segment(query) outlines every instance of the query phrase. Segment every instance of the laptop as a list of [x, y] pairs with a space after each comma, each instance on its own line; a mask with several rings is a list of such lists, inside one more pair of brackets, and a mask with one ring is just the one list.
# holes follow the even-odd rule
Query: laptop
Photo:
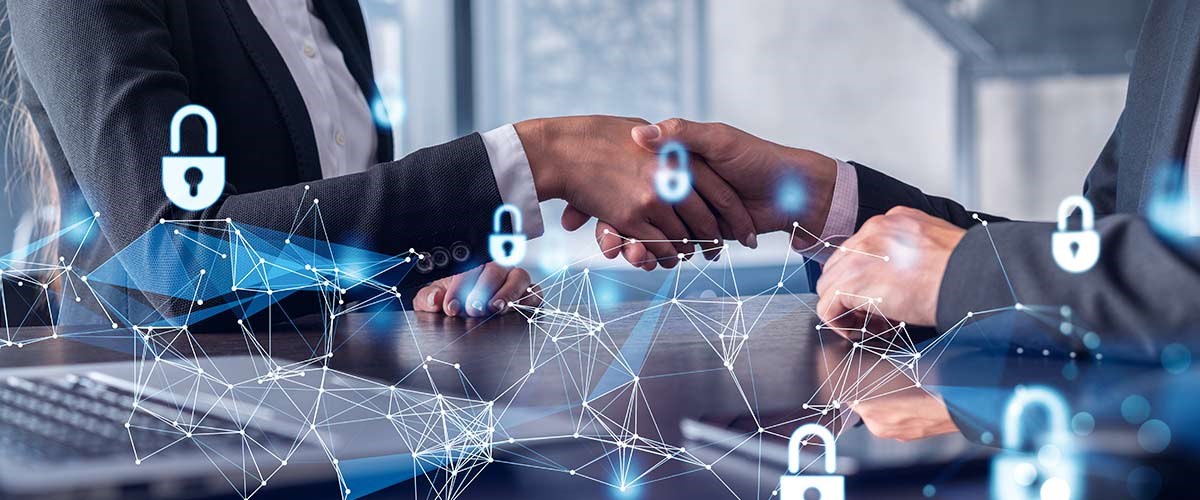
[[[252, 495], [264, 488], [338, 481], [334, 461], [419, 452], [430, 460], [454, 460], [476, 445], [484, 446], [492, 440], [491, 404], [401, 388], [323, 368], [318, 363], [282, 365], [265, 357], [235, 356], [198, 360], [165, 358], [125, 362], [0, 370], [0, 496], [117, 497], [133, 492], [155, 496]], [[456, 451], [445, 451], [448, 442]]]

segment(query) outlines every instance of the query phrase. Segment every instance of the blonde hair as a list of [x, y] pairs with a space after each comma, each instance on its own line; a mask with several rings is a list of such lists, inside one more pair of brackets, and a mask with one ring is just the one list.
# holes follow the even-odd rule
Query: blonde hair
[[[55, 174], [43, 142], [28, 108], [24, 103], [24, 97], [13, 48], [8, 16], [6, 12], [0, 19], [0, 28], [4, 33], [0, 46], [4, 55], [0, 70], [0, 89], [3, 93], [2, 105], [6, 108], [4, 130], [9, 173], [4, 187], [5, 193], [12, 193], [19, 189], [27, 189], [33, 224], [31, 242], [59, 231], [61, 201]], [[52, 262], [58, 250], [57, 244], [49, 244], [40, 249], [33, 258], [40, 262]], [[7, 209], [12, 210], [12, 196], [6, 196], [10, 200]]]

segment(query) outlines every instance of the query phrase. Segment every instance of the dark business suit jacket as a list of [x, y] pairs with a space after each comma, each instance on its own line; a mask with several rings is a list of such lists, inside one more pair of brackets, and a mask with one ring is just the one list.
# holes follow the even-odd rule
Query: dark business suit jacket
[[[1016, 303], [1070, 306], [1074, 319], [1098, 333], [1106, 345], [1121, 345], [1124, 351], [1118, 354], [1157, 360], [1158, 347], [1196, 333], [1200, 323], [1200, 257], [1195, 248], [1166, 237], [1150, 225], [1144, 214], [1153, 191], [1153, 176], [1162, 169], [1180, 169], [1187, 150], [1200, 87], [1200, 1], [1160, 0], [1153, 2], [1143, 28], [1129, 82], [1125, 107], [1113, 134], [1086, 179], [1083, 191], [1096, 210], [1096, 227], [1102, 242], [1100, 261], [1088, 273], [1070, 274], [1057, 267], [1051, 253], [1052, 223], [1018, 222], [984, 215], [996, 248], [970, 212], [954, 201], [924, 194], [918, 189], [862, 165], [857, 165], [860, 204], [857, 224], [899, 205], [913, 207], [969, 229], [951, 257], [940, 288], [936, 326], [943, 332], [955, 326], [969, 312], [1012, 306]], [[1066, 348], [1079, 348], [1080, 335], [1057, 335]]]
[[[103, 241], [87, 246], [75, 265], [84, 273], [120, 250], [130, 274], [153, 272], [155, 256], [127, 246], [162, 219], [231, 219], [240, 223], [289, 232], [306, 185], [312, 187], [306, 199], [318, 198], [328, 240], [391, 255], [414, 249], [454, 248], [460, 259], [435, 259], [439, 266], [424, 265], [417, 281], [429, 281], [479, 263], [484, 254], [492, 211], [501, 201], [482, 140], [477, 133], [393, 160], [389, 128], [378, 128], [378, 165], [363, 173], [322, 180], [316, 142], [307, 109], [284, 61], [245, 0], [91, 0], [65, 3], [57, 0], [9, 0], [8, 4], [14, 52], [22, 81], [23, 103], [30, 109], [54, 167], [64, 203], [65, 224], [96, 210]], [[161, 187], [161, 158], [168, 153], [168, 126], [175, 111], [189, 102], [208, 106], [219, 122], [218, 153], [226, 158], [227, 178], [223, 198], [203, 212], [184, 212], [170, 204]], [[317, 0], [314, 5], [367, 99], [377, 99], [364, 20], [356, 0]], [[200, 120], [186, 120], [183, 130], [184, 153], [201, 153], [205, 133]]]

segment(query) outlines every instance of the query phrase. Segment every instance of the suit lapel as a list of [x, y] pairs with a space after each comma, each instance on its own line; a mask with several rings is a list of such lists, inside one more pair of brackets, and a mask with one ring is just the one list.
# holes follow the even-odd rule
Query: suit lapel
[[318, 149], [310, 117], [302, 96], [285, 63], [269, 36], [258, 21], [246, 0], [219, 0], [239, 40], [275, 99], [294, 147], [298, 173], [301, 181], [316, 180], [322, 178]]
[[[1149, 127], [1135, 127], [1134, 137], [1148, 141], [1149, 149], [1142, 170], [1129, 176], [1120, 198], [1137, 199], [1137, 207], [1126, 207], [1142, 211], [1153, 186], [1152, 178], [1161, 168], [1178, 168], [1185, 160], [1200, 91], [1200, 9], [1194, 2], [1179, 0], [1173, 3], [1171, 10], [1175, 10], [1169, 31], [1172, 40], [1162, 45], [1163, 53], [1150, 53], [1145, 55], [1155, 58], [1155, 63], [1141, 76], [1151, 81], [1157, 80], [1163, 83], [1146, 96], [1146, 111], [1154, 112], [1153, 119], [1141, 120], [1134, 119], [1134, 123], [1153, 124]], [[1166, 26], [1152, 26], [1148, 24], [1148, 29], [1162, 29]], [[1147, 46], [1146, 50], [1158, 52]]]
[[392, 141], [392, 131], [384, 109], [376, 104], [382, 101], [375, 81], [367, 31], [358, 0], [325, 0], [314, 2], [315, 13], [321, 19], [333, 40], [341, 50], [347, 67], [359, 86], [375, 119], [377, 135], [377, 159], [381, 162], [393, 160]]

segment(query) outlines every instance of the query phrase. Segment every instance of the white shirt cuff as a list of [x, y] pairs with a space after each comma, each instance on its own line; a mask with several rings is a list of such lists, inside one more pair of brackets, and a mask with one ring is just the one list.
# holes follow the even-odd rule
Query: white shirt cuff
[[823, 264], [831, 254], [823, 243], [840, 243], [854, 234], [856, 224], [858, 207], [858, 196], [857, 173], [854, 166], [837, 159], [837, 169], [833, 194], [825, 223], [818, 243], [801, 251], [803, 255]]
[[821, 236], [821, 240], [839, 240], [847, 238], [854, 233], [857, 218], [858, 204], [858, 190], [856, 169], [852, 165], [837, 159], [837, 172], [835, 182], [834, 191], [826, 221]]
[[519, 209], [523, 220], [521, 231], [530, 239], [540, 236], [544, 233], [544, 226], [530, 166], [522, 143], [512, 123], [480, 134], [488, 156], [502, 201]]

